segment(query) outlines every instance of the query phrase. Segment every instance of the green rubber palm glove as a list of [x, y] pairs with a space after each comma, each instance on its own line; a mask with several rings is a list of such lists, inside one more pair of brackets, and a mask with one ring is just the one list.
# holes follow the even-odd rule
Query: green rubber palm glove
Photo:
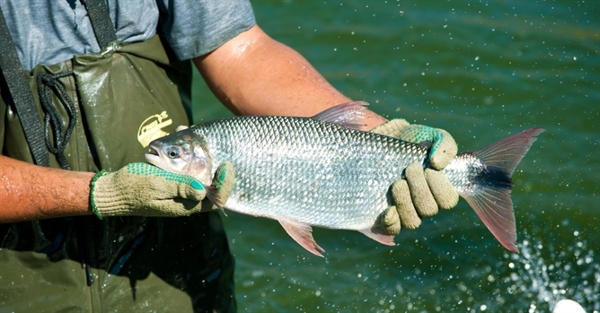
[[428, 163], [429, 167], [425, 169], [418, 163], [410, 164], [405, 171], [405, 178], [397, 180], [392, 186], [392, 196], [395, 202], [395, 207], [390, 207], [382, 214], [381, 227], [383, 232], [391, 234], [398, 234], [402, 227], [413, 229], [417, 228], [421, 223], [421, 218], [436, 215], [439, 209], [450, 209], [458, 203], [458, 194], [442, 171], [452, 160], [457, 155], [457, 146], [451, 135], [444, 130], [421, 125], [411, 125], [403, 119], [393, 119], [370, 131], [377, 133], [401, 139], [409, 142], [422, 144], [426, 143], [431, 144]]
[[[188, 216], [194, 213], [211, 211], [217, 207], [221, 208], [231, 193], [235, 176], [233, 165], [229, 162], [222, 163], [217, 170], [211, 186], [205, 186], [196, 178], [189, 176], [166, 171], [147, 163], [132, 163], [114, 172], [101, 171], [94, 176], [91, 183], [90, 202], [94, 213], [101, 219], [105, 216], [160, 216], [165, 217]], [[207, 197], [211, 198], [218, 206], [214, 206], [208, 201], [202, 201]]]

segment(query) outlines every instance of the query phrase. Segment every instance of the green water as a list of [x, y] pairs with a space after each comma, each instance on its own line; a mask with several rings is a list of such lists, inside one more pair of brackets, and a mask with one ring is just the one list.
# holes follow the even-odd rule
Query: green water
[[[570, 298], [580, 302], [588, 312], [600, 312], [600, 11], [600, 1], [389, 1], [253, 1], [259, 25], [273, 37], [299, 51], [335, 86], [353, 99], [363, 99], [371, 103], [371, 109], [387, 117], [401, 117], [413, 122], [444, 128], [456, 138], [461, 151], [476, 149], [525, 128], [542, 127], [546, 129], [517, 169], [513, 193], [520, 253], [512, 254], [503, 249], [463, 200], [456, 208], [427, 219], [418, 230], [404, 230], [396, 239], [397, 247], [383, 246], [356, 232], [314, 229], [314, 238], [327, 252], [324, 259], [313, 256], [294, 242], [275, 221], [244, 216], [230, 212], [224, 219], [232, 250], [236, 258], [236, 286], [239, 312], [315, 312], [549, 312], [559, 299]], [[231, 115], [209, 92], [200, 79], [195, 79], [196, 123]]]

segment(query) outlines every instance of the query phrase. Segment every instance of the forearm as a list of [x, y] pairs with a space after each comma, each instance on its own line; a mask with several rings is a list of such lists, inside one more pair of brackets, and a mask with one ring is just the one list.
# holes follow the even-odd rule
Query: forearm
[[83, 215], [92, 214], [89, 203], [90, 182], [94, 174], [86, 172], [69, 171], [36, 166], [4, 156], [0, 156], [0, 223], [13, 222], [59, 217]]
[[[239, 35], [208, 55], [193, 60], [212, 90], [223, 103], [233, 112], [240, 115], [269, 115], [312, 116], [335, 105], [351, 101], [332, 86], [314, 69], [310, 63], [294, 50], [272, 39], [261, 30], [258, 25]], [[365, 120], [368, 129], [379, 125], [386, 120], [370, 110]]]

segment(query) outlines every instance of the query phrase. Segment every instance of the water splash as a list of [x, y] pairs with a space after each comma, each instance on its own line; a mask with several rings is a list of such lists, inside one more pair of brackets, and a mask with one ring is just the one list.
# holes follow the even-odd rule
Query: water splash
[[529, 303], [528, 312], [550, 312], [557, 302], [563, 299], [572, 299], [580, 304], [589, 312], [599, 313], [600, 309], [600, 264], [595, 258], [594, 250], [588, 246], [588, 240], [579, 237], [579, 232], [574, 230], [574, 240], [573, 244], [556, 247], [551, 244], [543, 245], [541, 239], [537, 239], [533, 242], [525, 239], [519, 246], [520, 254], [505, 254], [505, 258], [511, 260], [508, 264], [510, 274], [503, 279], [503, 283], [508, 284], [507, 292]]

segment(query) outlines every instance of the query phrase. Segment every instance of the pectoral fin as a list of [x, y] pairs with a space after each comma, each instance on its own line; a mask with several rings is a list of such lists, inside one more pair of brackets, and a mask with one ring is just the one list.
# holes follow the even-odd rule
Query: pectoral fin
[[394, 235], [388, 235], [375, 232], [371, 229], [365, 229], [359, 231], [368, 237], [382, 244], [390, 246], [395, 246], [395, 244], [393, 240], [394, 239]]
[[307, 250], [312, 253], [318, 256], [323, 257], [323, 255], [319, 252], [325, 252], [325, 250], [318, 245], [314, 240], [312, 234], [312, 229], [309, 225], [293, 221], [281, 219], [278, 220], [282, 226], [291, 237], [299, 244]]
[[226, 217], [227, 215], [224, 209], [225, 202], [221, 196], [219, 192], [219, 190], [212, 186], [204, 186], [207, 190], [206, 196], [214, 206], [213, 205], [213, 209], [220, 209], [223, 213]]

